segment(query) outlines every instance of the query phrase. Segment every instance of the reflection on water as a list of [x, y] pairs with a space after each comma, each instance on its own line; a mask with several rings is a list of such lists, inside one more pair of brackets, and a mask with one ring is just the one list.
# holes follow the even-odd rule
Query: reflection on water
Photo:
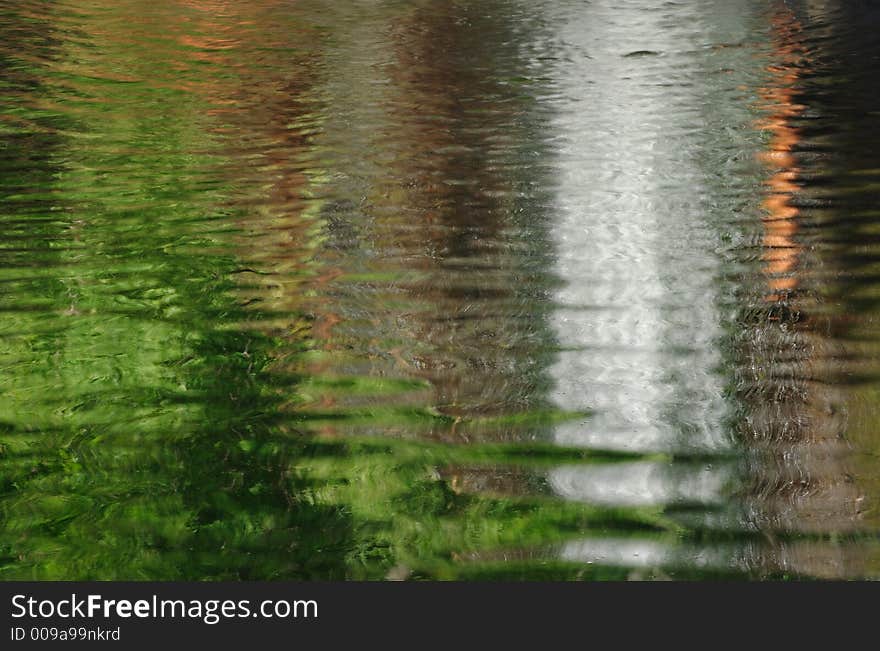
[[870, 577], [878, 576], [876, 430], [880, 361], [876, 136], [874, 128], [880, 12], [840, 2], [520, 2], [198, 2], [194, 0], [52, 3], [15, 0], [0, 10], [0, 369], [0, 578], [196, 579]]
[[774, 172], [766, 182], [769, 190], [763, 204], [767, 214], [763, 218], [766, 234], [763, 240], [769, 289], [767, 300], [771, 302], [781, 301], [797, 287], [796, 270], [799, 248], [796, 237], [799, 209], [790, 201], [798, 189], [798, 170], [794, 151], [800, 141], [799, 129], [791, 125], [806, 107], [795, 102], [798, 91], [798, 84], [809, 56], [800, 42], [801, 25], [796, 17], [786, 6], [770, 19], [774, 37], [774, 61], [768, 68], [772, 82], [759, 90], [760, 96], [766, 103], [765, 109], [771, 114], [761, 126], [772, 134], [768, 150], [761, 157]]
[[705, 134], [697, 125], [711, 123], [706, 113], [707, 89], [691, 81], [714, 74], [710, 61], [693, 53], [703, 47], [701, 8], [686, 5], [667, 12], [645, 11], [640, 6], [598, 2], [588, 12], [578, 11], [561, 27], [560, 41], [589, 54], [590, 79], [586, 84], [580, 67], [562, 66], [556, 128], [564, 139], [557, 154], [560, 179], [556, 226], [556, 272], [567, 284], [557, 295], [554, 326], [561, 348], [554, 369], [554, 399], [565, 409], [594, 409], [593, 418], [560, 426], [555, 435], [560, 444], [638, 451], [723, 450], [729, 444], [722, 426], [727, 406], [723, 398], [725, 376], [718, 372], [723, 321], [719, 313], [720, 269], [723, 259], [715, 252], [719, 238], [711, 218], [712, 180], [699, 157]]

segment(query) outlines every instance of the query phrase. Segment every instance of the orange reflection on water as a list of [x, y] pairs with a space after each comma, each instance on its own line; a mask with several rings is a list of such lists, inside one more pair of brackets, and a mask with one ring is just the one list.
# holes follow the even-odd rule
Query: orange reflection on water
[[764, 229], [762, 259], [766, 261], [765, 270], [769, 292], [765, 298], [771, 302], [783, 300], [795, 290], [798, 284], [796, 269], [801, 248], [796, 239], [798, 228], [799, 209], [790, 202], [793, 194], [798, 191], [797, 180], [800, 172], [794, 151], [801, 138], [799, 129], [791, 125], [792, 121], [802, 113], [805, 107], [795, 101], [799, 93], [796, 86], [804, 70], [804, 49], [797, 38], [802, 27], [794, 14], [786, 8], [773, 17], [773, 53], [777, 63], [767, 67], [772, 77], [769, 85], [758, 90], [765, 103], [762, 107], [771, 114], [757, 126], [771, 133], [769, 148], [758, 157], [774, 172], [765, 183], [770, 190], [761, 205], [767, 213], [762, 218]]

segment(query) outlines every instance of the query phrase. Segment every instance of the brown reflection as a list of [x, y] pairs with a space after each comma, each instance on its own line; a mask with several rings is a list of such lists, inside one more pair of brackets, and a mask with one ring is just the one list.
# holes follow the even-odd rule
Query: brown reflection
[[802, 76], [809, 73], [807, 54], [799, 36], [802, 30], [801, 24], [790, 9], [784, 7], [772, 17], [774, 63], [767, 68], [771, 78], [770, 83], [758, 91], [765, 104], [761, 107], [771, 115], [758, 126], [771, 134], [768, 150], [760, 155], [761, 160], [774, 172], [766, 183], [770, 192], [761, 204], [767, 213], [764, 217], [763, 258], [766, 262], [765, 271], [768, 277], [768, 293], [766, 300], [773, 302], [784, 300], [799, 286], [796, 271], [801, 247], [797, 242], [799, 209], [791, 203], [792, 195], [798, 191], [797, 182], [799, 171], [794, 151], [800, 140], [800, 130], [791, 123], [806, 108], [797, 102], [798, 94], [797, 85]]
[[[398, 239], [417, 260], [426, 281], [410, 284], [409, 291], [425, 305], [410, 321], [413, 341], [434, 342], [433, 349], [405, 351], [410, 367], [432, 384], [436, 408], [458, 420], [524, 412], [540, 404], [542, 341], [541, 304], [531, 297], [540, 296], [541, 270], [534, 273], [525, 266], [530, 256], [542, 257], [541, 208], [534, 183], [541, 178], [540, 159], [524, 162], [522, 147], [541, 148], [528, 124], [536, 118], [534, 100], [527, 96], [537, 89], [522, 84], [523, 64], [517, 54], [510, 31], [518, 18], [472, 22], [473, 17], [461, 8], [432, 4], [394, 25], [396, 59], [391, 77], [399, 94], [392, 108], [393, 121], [400, 125], [400, 151], [393, 172], [405, 196], [406, 218], [415, 228], [406, 229]], [[535, 229], [529, 241], [516, 215], [525, 211]], [[447, 432], [457, 438], [469, 436], [468, 427], [458, 427]], [[498, 429], [489, 438], [505, 437]]]
[[[380, 431], [350, 422], [327, 425], [326, 433], [367, 433], [461, 441], [520, 437], [526, 428], [492, 418], [521, 415], [541, 406], [547, 381], [543, 374], [549, 350], [541, 300], [547, 265], [541, 264], [547, 244], [543, 229], [541, 160], [536, 158], [536, 104], [522, 78], [524, 67], [511, 32], [518, 19], [468, 12], [466, 7], [433, 1], [390, 15], [388, 33], [356, 90], [370, 89], [363, 106], [336, 105], [349, 130], [346, 142], [332, 141], [333, 148], [342, 147], [336, 164], [367, 180], [360, 196], [345, 196], [337, 186], [324, 212], [331, 230], [323, 257], [339, 264], [342, 272], [328, 287], [339, 317], [326, 328], [312, 331], [325, 349], [334, 344], [338, 356], [320, 371], [335, 376], [356, 372], [375, 378], [421, 380], [426, 389], [379, 396], [336, 396], [330, 405], [326, 396], [312, 403], [316, 411], [376, 408], [392, 414]], [[362, 139], [353, 123], [366, 120], [375, 133]], [[332, 241], [346, 232], [344, 255]], [[370, 41], [359, 45], [360, 56], [372, 51]], [[412, 418], [413, 406], [426, 417]], [[529, 427], [529, 436], [541, 427]]]
[[[758, 126], [770, 132], [769, 148], [759, 156], [771, 172], [763, 202], [762, 273], [760, 303], [749, 307], [754, 324], [745, 334], [747, 345], [741, 371], [741, 395], [748, 408], [741, 426], [751, 451], [750, 472], [753, 477], [747, 519], [772, 537], [781, 532], [854, 532], [861, 528], [860, 491], [852, 480], [844, 437], [846, 432], [845, 396], [843, 388], [834, 380], [842, 345], [827, 334], [827, 320], [822, 317], [827, 309], [818, 298], [821, 288], [815, 256], [802, 243], [802, 225], [815, 217], [795, 203], [794, 196], [813, 191], [801, 181], [807, 161], [797, 151], [805, 146], [803, 128], [797, 124], [807, 108], [800, 100], [811, 75], [814, 43], [810, 39], [801, 16], [782, 3], [771, 15], [773, 63], [766, 68], [771, 80], [758, 91], [770, 116]], [[797, 571], [818, 576], [828, 576], [829, 560], [827, 553], [812, 566], [809, 557], [798, 558]], [[785, 546], [765, 553], [763, 562], [756, 559], [757, 564], [785, 566]], [[848, 553], [839, 552], [837, 575], [847, 576]]]

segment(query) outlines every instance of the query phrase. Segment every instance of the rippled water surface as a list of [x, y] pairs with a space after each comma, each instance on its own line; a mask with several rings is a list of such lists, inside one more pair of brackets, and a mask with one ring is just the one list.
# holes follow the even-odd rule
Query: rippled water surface
[[340, 0], [0, 1], [0, 579], [440, 579], [863, 578], [880, 573], [880, 8], [842, 0]]

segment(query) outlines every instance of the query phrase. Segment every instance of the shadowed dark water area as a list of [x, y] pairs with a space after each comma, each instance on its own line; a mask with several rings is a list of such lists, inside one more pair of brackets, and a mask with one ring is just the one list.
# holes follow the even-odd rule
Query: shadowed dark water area
[[458, 0], [52, 2], [0, 0], [0, 579], [423, 579], [877, 578], [880, 564], [880, 12], [868, 2], [723, 0], [693, 2]]

